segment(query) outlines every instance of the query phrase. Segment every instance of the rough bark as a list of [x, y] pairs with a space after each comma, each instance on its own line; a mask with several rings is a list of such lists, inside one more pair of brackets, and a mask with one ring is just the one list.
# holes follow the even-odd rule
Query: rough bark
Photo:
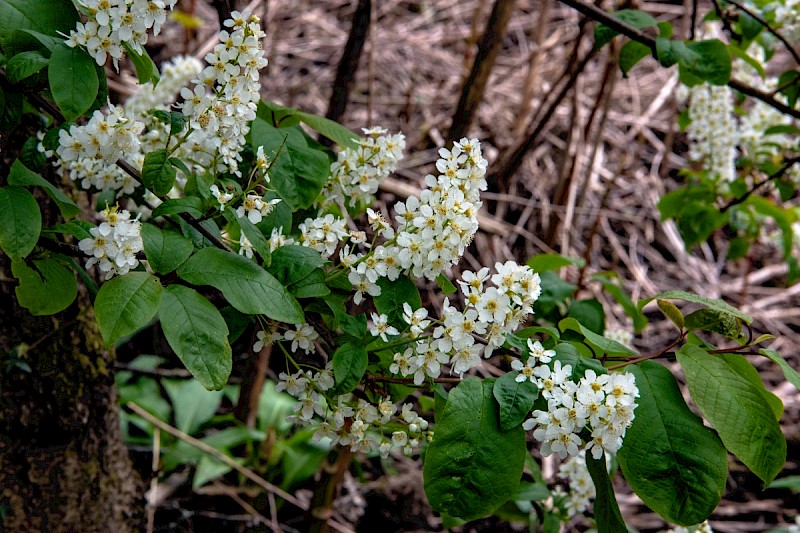
[[0, 532], [108, 532], [121, 533], [140, 530], [144, 510], [143, 494], [120, 433], [116, 392], [113, 376], [113, 354], [103, 348], [87, 295], [79, 293], [78, 300], [68, 310], [54, 317], [33, 317], [17, 305], [7, 257], [0, 253], [0, 519]]

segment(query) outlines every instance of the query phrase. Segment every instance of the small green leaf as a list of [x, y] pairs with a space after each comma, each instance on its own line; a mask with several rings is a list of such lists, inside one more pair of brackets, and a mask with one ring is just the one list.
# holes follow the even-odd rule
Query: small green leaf
[[177, 274], [187, 282], [198, 285], [210, 285], [220, 290], [231, 305], [239, 311], [246, 314], [263, 314], [275, 320], [295, 324], [301, 324], [305, 322], [302, 309], [296, 300], [281, 283], [265, 270], [249, 260], [236, 254], [210, 247], [199, 250], [178, 268]]
[[144, 251], [151, 268], [159, 274], [166, 274], [178, 268], [194, 251], [194, 247], [191, 241], [175, 231], [163, 230], [149, 223], [142, 223], [141, 229]]
[[500, 428], [504, 431], [510, 430], [522, 424], [529, 413], [539, 393], [538, 387], [527, 378], [519, 383], [516, 379], [519, 374], [516, 370], [507, 373], [496, 380], [493, 387], [493, 395], [499, 406], [499, 420]]
[[679, 330], [683, 331], [685, 324], [683, 315], [679, 309], [673, 304], [667, 300], [660, 299], [656, 299], [658, 307], [662, 312]]
[[724, 493], [727, 479], [727, 452], [716, 433], [704, 425], [702, 420], [690, 410], [686, 404], [673, 374], [665, 367], [651, 360], [625, 367], [635, 378], [640, 395], [633, 423], [626, 433], [625, 441], [618, 454], [621, 470], [631, 487], [649, 507], [670, 522], [686, 526], [702, 522], [714, 511]]
[[327, 296], [331, 292], [325, 282], [325, 274], [321, 269], [317, 268], [304, 278], [288, 286], [288, 291], [297, 298], [313, 298]]
[[391, 281], [386, 278], [378, 278], [378, 284], [381, 288], [381, 295], [374, 297], [375, 307], [379, 313], [387, 315], [389, 323], [400, 330], [405, 329], [407, 325], [403, 318], [403, 304], [408, 303], [413, 310], [419, 309], [422, 305], [419, 291], [416, 286], [407, 276], [401, 275], [397, 280]]
[[232, 366], [232, 353], [228, 338], [229, 331], [226, 323], [219, 311], [204, 297], [192, 289], [181, 285], [171, 285], [165, 290], [158, 312], [164, 334], [170, 346], [199, 383], [208, 390], [220, 390], [226, 385]]
[[6, 75], [11, 83], [16, 83], [29, 77], [38, 72], [48, 65], [49, 59], [40, 52], [35, 50], [32, 50], [19, 53], [11, 58], [5, 65]]
[[[800, 390], [800, 374], [793, 368], [787, 362], [778, 352], [770, 349], [762, 349], [758, 352], [763, 355], [778, 365], [786, 378], [794, 387]], [[757, 338], [756, 342], [758, 342]]]
[[33, 268], [29, 267], [23, 260], [14, 260], [11, 265], [12, 273], [20, 282], [15, 291], [19, 304], [29, 310], [32, 315], [37, 316], [54, 314], [64, 310], [75, 300], [77, 293], [77, 284], [72, 270], [56, 258], [33, 260]]
[[314, 130], [341, 146], [354, 149], [359, 148], [357, 143], [360, 139], [359, 136], [344, 126], [336, 122], [321, 116], [311, 114], [303, 112], [296, 113], [300, 120]]
[[178, 429], [190, 435], [195, 433], [206, 423], [210, 421], [218, 409], [223, 397], [222, 391], [207, 391], [197, 380], [163, 380], [163, 386], [174, 407], [175, 424]]
[[157, 277], [145, 272], [130, 272], [124, 275], [115, 277], [102, 285], [97, 295], [94, 305], [95, 314], [100, 330], [102, 338], [106, 346], [112, 346], [119, 338], [133, 333], [147, 324], [155, 316], [162, 297], [162, 286]]
[[436, 282], [439, 287], [444, 295], [449, 295], [453, 294], [457, 292], [457, 287], [443, 274], [445, 273], [440, 273], [436, 278]]
[[510, 431], [500, 430], [497, 408], [493, 396], [493, 380], [469, 377], [449, 392], [447, 402], [441, 415], [436, 418], [437, 425], [434, 437], [426, 452], [423, 469], [424, 485], [425, 492], [434, 510], [468, 521], [490, 514], [515, 494], [518, 488], [526, 455], [525, 434], [520, 425]]
[[43, 188], [50, 198], [56, 202], [63, 217], [68, 218], [75, 216], [80, 213], [80, 210], [74, 202], [70, 199], [59, 189], [46, 180], [38, 174], [30, 170], [20, 160], [15, 160], [11, 167], [7, 182], [11, 185], [26, 186], [37, 186]]
[[752, 322], [752, 318], [726, 303], [720, 300], [709, 298], [694, 294], [682, 291], [673, 290], [663, 292], [649, 298], [639, 300], [637, 306], [640, 310], [648, 303], [656, 299], [673, 300], [681, 300], [701, 304], [711, 309], [724, 312], [733, 315], [748, 324]]
[[567, 298], [573, 294], [577, 287], [576, 285], [566, 282], [554, 271], [547, 270], [540, 273], [541, 283], [541, 293], [534, 305], [534, 312], [538, 315], [545, 315], [551, 312], [559, 304], [565, 302]]
[[122, 41], [128, 56], [133, 64], [136, 71], [139, 84], [142, 85], [152, 81], [152, 87], [156, 86], [160, 78], [158, 69], [150, 57], [146, 49], [142, 47], [140, 53], [132, 48], [127, 42]]
[[[174, 135], [184, 130], [188, 119], [182, 112], [171, 112], [158, 109], [152, 109], [149, 113], [161, 122], [169, 126], [171, 135]], [[188, 175], [189, 174], [188, 169], [184, 173]]]
[[575, 300], [571, 301], [567, 312], [568, 316], [574, 318], [589, 330], [600, 335], [604, 334], [605, 326], [605, 313], [602, 305], [597, 299], [586, 299], [584, 300]]
[[685, 325], [688, 330], [702, 330], [717, 333], [732, 339], [738, 339], [741, 333], [741, 322], [734, 316], [726, 312], [705, 308], [707, 309], [700, 309], [690, 314], [685, 317]]
[[603, 272], [592, 275], [592, 279], [601, 283], [605, 291], [612, 296], [617, 303], [622, 307], [626, 314], [632, 319], [635, 332], [640, 332], [647, 326], [648, 320], [635, 305], [619, 282], [619, 276], [613, 272]]
[[701, 41], [678, 41], [659, 37], [656, 41], [658, 59], [665, 68], [678, 62], [679, 68], [679, 77], [684, 84], [692, 86], [705, 81], [714, 85], [725, 85], [729, 81], [731, 72], [731, 58], [727, 46], [721, 41], [716, 39]]
[[62, 0], [3, 0], [0, 4], [0, 45], [5, 51], [12, 35], [15, 30], [27, 29], [55, 36], [60, 31], [68, 34], [80, 20], [79, 14], [72, 3]]
[[545, 271], [554, 270], [558, 270], [564, 267], [572, 265], [582, 267], [585, 262], [581, 259], [569, 257], [554, 253], [550, 253], [548, 254], [538, 254], [534, 256], [527, 261], [527, 265], [533, 270], [540, 273]]
[[621, 47], [619, 55], [619, 65], [624, 77], [626, 77], [632, 68], [642, 59], [650, 55], [651, 55], [651, 49], [647, 46], [636, 41], [628, 41]]
[[332, 363], [336, 385], [335, 389], [337, 394], [344, 394], [350, 392], [356, 388], [363, 377], [368, 365], [368, 355], [366, 350], [362, 345], [354, 343], [345, 343], [334, 352]]
[[[698, 346], [685, 345], [677, 352], [678, 360], [685, 373], [690, 394], [704, 416], [717, 431], [726, 447], [767, 485], [782, 470], [786, 460], [786, 442], [760, 379], [748, 361], [738, 354], [713, 355]], [[754, 372], [758, 383], [754, 383], [749, 371]]]
[[67, 121], [74, 121], [88, 111], [94, 102], [101, 84], [93, 60], [83, 48], [70, 48], [64, 44], [60, 44], [52, 50], [48, 70], [48, 79], [51, 92], [56, 103]]
[[168, 199], [156, 207], [150, 217], [154, 218], [182, 213], [187, 213], [195, 218], [200, 218], [203, 214], [203, 200], [194, 196], [189, 196], [181, 198]]
[[157, 196], [165, 196], [172, 188], [176, 178], [176, 169], [169, 163], [167, 150], [163, 149], [159, 149], [146, 154], [144, 160], [141, 173], [141, 180], [143, 185]]
[[[650, 15], [642, 11], [626, 9], [610, 13], [610, 15], [635, 28], [651, 27], [657, 25], [657, 21]], [[595, 49], [598, 50], [610, 42], [618, 33], [607, 26], [598, 23], [594, 30], [595, 45]]]
[[17, 186], [0, 187], [0, 249], [12, 259], [22, 258], [30, 254], [38, 241], [41, 230], [41, 213], [35, 198], [26, 190]]
[[96, 226], [88, 222], [79, 220], [74, 220], [69, 222], [41, 229], [43, 234], [60, 233], [66, 233], [75, 237], [79, 240], [89, 238], [93, 238], [90, 232], [90, 230]]
[[[251, 244], [255, 251], [262, 259], [264, 266], [269, 267], [272, 261], [272, 256], [269, 243], [264, 235], [258, 227], [250, 222], [247, 217], [236, 218], [236, 222], [239, 226], [240, 230], [245, 236]], [[305, 248], [312, 251], [316, 253], [313, 249]]]
[[613, 355], [634, 356], [638, 354], [626, 346], [597, 334], [585, 327], [573, 318], [565, 318], [560, 321], [558, 326], [561, 331], [570, 330], [583, 334], [597, 356], [604, 354]]
[[598, 533], [619, 533], [628, 531], [619, 509], [606, 465], [605, 455], [596, 460], [591, 453], [586, 453], [586, 465], [595, 486], [596, 495], [594, 505], [595, 522]]

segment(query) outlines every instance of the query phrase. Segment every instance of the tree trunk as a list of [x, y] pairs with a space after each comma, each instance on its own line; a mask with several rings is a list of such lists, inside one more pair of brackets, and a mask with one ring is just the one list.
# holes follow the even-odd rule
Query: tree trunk
[[144, 505], [140, 481], [134, 471], [120, 432], [116, 391], [113, 374], [113, 353], [104, 349], [87, 295], [83, 292], [68, 310], [54, 317], [34, 317], [17, 305], [8, 257], [0, 255], [0, 532], [108, 532], [121, 533], [141, 530]]

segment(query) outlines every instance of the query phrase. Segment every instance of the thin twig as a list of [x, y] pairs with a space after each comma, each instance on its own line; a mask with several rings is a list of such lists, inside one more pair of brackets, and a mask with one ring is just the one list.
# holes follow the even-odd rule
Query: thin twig
[[754, 185], [753, 187], [740, 197], [732, 199], [720, 210], [723, 213], [727, 211], [734, 206], [744, 202], [755, 192], [768, 183], [781, 178], [791, 167], [800, 161], [800, 156], [796, 156], [785, 160], [784, 165], [778, 170], [759, 183]]

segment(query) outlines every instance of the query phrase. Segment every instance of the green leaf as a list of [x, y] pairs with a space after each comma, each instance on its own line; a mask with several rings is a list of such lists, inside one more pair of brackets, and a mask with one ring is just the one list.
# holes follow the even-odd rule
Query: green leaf
[[367, 334], [367, 322], [365, 313], [355, 316], [348, 314], [342, 301], [334, 295], [330, 295], [329, 297], [325, 298], [325, 302], [332, 312], [341, 330], [350, 335], [359, 339], [364, 338]]
[[66, 233], [75, 237], [79, 240], [87, 238], [94, 238], [89, 231], [96, 226], [88, 222], [79, 220], [74, 220], [69, 222], [42, 229], [42, 234], [61, 233]]
[[567, 312], [568, 316], [574, 318], [580, 322], [583, 326], [597, 334], [602, 335], [605, 329], [605, 313], [601, 303], [595, 299], [588, 299], [584, 300], [573, 300], [570, 304]]
[[[678, 360], [684, 371], [691, 396], [709, 423], [716, 429], [727, 449], [768, 485], [784, 466], [786, 459], [786, 442], [772, 408], [765, 396], [766, 391], [758, 378], [757, 372], [741, 355], [729, 354], [722, 356], [712, 355], [698, 346], [685, 345], [677, 353]], [[758, 383], [752, 381], [751, 371], [755, 373]]]
[[75, 28], [80, 19], [77, 11], [71, 2], [67, 0], [3, 0], [0, 4], [0, 46], [5, 50], [12, 35], [15, 30], [28, 29], [54, 36], [61, 32], [68, 34]]
[[311, 114], [303, 112], [296, 113], [300, 120], [314, 130], [336, 143], [337, 145], [354, 149], [359, 148], [357, 143], [360, 139], [359, 136], [344, 126], [336, 122], [321, 116]]
[[[732, 56], [740, 59], [745, 62], [755, 70], [756, 70], [762, 79], [766, 78], [766, 72], [764, 68], [760, 62], [754, 58], [748, 55], [745, 51], [738, 47], [734, 45], [729, 45], [728, 48], [729, 51]], [[740, 14], [744, 14], [743, 12]]]
[[440, 289], [444, 295], [448, 295], [453, 294], [457, 292], [457, 287], [443, 274], [445, 273], [440, 273], [436, 278], [436, 282]]
[[727, 479], [727, 452], [716, 433], [704, 425], [702, 419], [695, 415], [686, 404], [673, 374], [663, 366], [651, 361], [647, 361], [626, 367], [635, 377], [640, 396], [633, 423], [627, 431], [624, 444], [618, 453], [619, 464], [628, 483], [645, 504], [669, 522], [687, 526], [702, 522], [714, 511], [724, 493]]
[[734, 316], [726, 312], [704, 308], [691, 313], [685, 317], [685, 325], [688, 330], [702, 330], [717, 333], [732, 339], [738, 339], [741, 333], [741, 322]]
[[294, 283], [288, 287], [289, 292], [297, 298], [303, 298], [322, 297], [327, 295], [331, 292], [325, 282], [325, 272], [318, 268], [313, 271], [306, 277]]
[[141, 53], [135, 50], [127, 42], [123, 41], [123, 45], [129, 58], [133, 64], [136, 71], [139, 84], [142, 85], [152, 81], [153, 88], [157, 85], [160, 78], [158, 69], [150, 57], [147, 51], [143, 46], [141, 49]]
[[468, 521], [490, 514], [515, 494], [518, 488], [526, 455], [525, 434], [520, 425], [509, 432], [500, 430], [497, 408], [493, 396], [493, 380], [469, 377], [449, 392], [447, 402], [441, 417], [437, 417], [437, 425], [434, 437], [426, 452], [423, 470], [425, 492], [434, 510]]
[[263, 314], [275, 320], [295, 324], [301, 324], [305, 321], [302, 309], [293, 296], [269, 273], [251, 261], [236, 254], [210, 247], [199, 250], [178, 268], [177, 274], [187, 282], [198, 285], [210, 285], [221, 291], [229, 303], [240, 312], [247, 314]]
[[64, 44], [60, 44], [52, 50], [48, 70], [49, 87], [56, 103], [67, 121], [74, 121], [88, 111], [94, 102], [100, 87], [100, 83], [94, 61], [83, 48], [70, 48]]
[[235, 219], [241, 231], [252, 245], [256, 253], [262, 258], [264, 266], [271, 266], [272, 256], [269, 243], [264, 235], [258, 227], [250, 222], [247, 216]]
[[780, 93], [786, 96], [789, 106], [794, 107], [800, 95], [800, 71], [794, 70], [786, 70], [780, 76], [778, 82], [778, 87], [781, 87]]
[[752, 206], [756, 212], [773, 219], [781, 231], [781, 242], [784, 259], [788, 259], [792, 254], [794, 239], [794, 232], [792, 226], [796, 216], [792, 208], [781, 208], [768, 199], [757, 195], [752, 195], [747, 200], [744, 205]]
[[200, 218], [203, 214], [203, 200], [194, 196], [188, 196], [186, 197], [166, 200], [153, 210], [151, 217], [154, 218], [182, 213], [187, 213], [195, 218]]
[[269, 268], [269, 272], [285, 285], [290, 285], [308, 276], [313, 271], [323, 265], [325, 261], [317, 251], [308, 247], [297, 245], [290, 245], [277, 248], [272, 254], [272, 260]]
[[496, 380], [492, 389], [493, 395], [499, 406], [499, 422], [501, 430], [506, 431], [521, 425], [529, 413], [539, 393], [538, 387], [526, 378], [522, 383], [515, 380], [519, 374], [516, 370], [507, 373]]
[[[169, 126], [171, 135], [174, 135], [184, 130], [188, 119], [182, 112], [171, 112], [158, 109], [152, 109], [149, 113], [161, 122]], [[187, 170], [182, 170], [187, 176], [191, 173]], [[181, 161], [176, 159], [180, 165], [184, 165]]]
[[577, 287], [576, 285], [564, 281], [557, 273], [548, 270], [540, 273], [541, 283], [541, 292], [540, 296], [534, 305], [534, 310], [535, 314], [548, 314], [559, 304], [564, 302], [567, 298], [573, 294]]
[[727, 46], [718, 39], [684, 42], [658, 37], [656, 43], [658, 58], [662, 65], [666, 67], [679, 63], [679, 76], [682, 82], [689, 86], [696, 85], [704, 81], [714, 85], [725, 85], [729, 81], [731, 72], [731, 58]]
[[13, 274], [20, 282], [15, 291], [19, 304], [30, 311], [33, 316], [51, 315], [64, 310], [75, 300], [77, 293], [77, 284], [72, 270], [56, 258], [33, 260], [33, 268], [29, 267], [23, 260], [13, 260], [11, 266]]
[[[611, 13], [609, 14], [635, 28], [651, 27], [657, 25], [657, 21], [649, 14], [638, 10], [630, 10], [626, 9]], [[598, 50], [610, 42], [618, 33], [607, 26], [601, 24], [597, 24], [594, 31], [595, 45], [595, 49]]]
[[768, 488], [773, 489], [788, 489], [795, 493], [800, 493], [800, 475], [793, 475], [780, 478], [771, 483]]
[[647, 46], [636, 41], [628, 41], [621, 47], [619, 55], [619, 65], [624, 77], [626, 77], [632, 68], [642, 59], [650, 55], [651, 55], [651, 49]]
[[634, 331], [638, 333], [644, 329], [648, 323], [647, 319], [636, 306], [625, 291], [618, 282], [618, 275], [612, 271], [607, 273], [598, 273], [593, 275], [592, 279], [602, 284], [605, 291], [614, 298], [615, 301], [622, 307], [626, 314], [632, 319], [634, 327]]
[[162, 286], [157, 277], [145, 272], [130, 272], [124, 275], [115, 277], [102, 285], [97, 295], [94, 305], [95, 314], [100, 330], [102, 338], [106, 346], [112, 346], [119, 338], [133, 333], [147, 324], [155, 316], [162, 297]]
[[391, 281], [386, 278], [378, 278], [378, 284], [381, 288], [381, 295], [374, 297], [375, 307], [379, 313], [387, 315], [389, 323], [394, 326], [399, 330], [405, 329], [407, 325], [403, 319], [403, 304], [408, 303], [413, 310], [419, 309], [422, 305], [419, 291], [416, 286], [407, 276], [401, 275], [396, 281]]
[[197, 380], [163, 380], [163, 385], [173, 405], [175, 418], [175, 424], [178, 429], [190, 435], [195, 433], [206, 423], [211, 420], [220, 405], [223, 395], [222, 391], [208, 391]]
[[675, 290], [663, 292], [649, 298], [639, 300], [637, 306], [640, 311], [647, 303], [656, 299], [673, 300], [681, 300], [701, 304], [712, 309], [730, 314], [738, 318], [748, 324], [752, 322], [752, 318], [726, 303], [720, 300], [705, 297], [687, 292]]
[[619, 509], [606, 465], [605, 455], [596, 460], [591, 453], [586, 453], [586, 465], [595, 486], [596, 493], [594, 505], [595, 522], [598, 533], [618, 533], [628, 531]]
[[226, 385], [232, 366], [232, 353], [228, 338], [229, 331], [226, 323], [219, 311], [204, 297], [191, 288], [179, 285], [171, 285], [165, 290], [158, 312], [162, 328], [169, 345], [200, 384], [208, 390], [220, 390]]
[[157, 196], [165, 196], [172, 188], [176, 178], [176, 169], [172, 166], [168, 160], [168, 153], [166, 149], [159, 149], [146, 154], [144, 160], [141, 173], [141, 180], [143, 185]]
[[778, 365], [786, 378], [794, 387], [800, 390], [800, 374], [788, 364], [788, 362], [776, 351], [769, 349], [762, 349], [758, 352], [763, 355]]
[[354, 343], [345, 343], [334, 352], [332, 365], [336, 384], [335, 390], [337, 394], [344, 394], [350, 392], [355, 389], [363, 377], [368, 365], [368, 355], [366, 350], [362, 345]]
[[159, 274], [166, 274], [178, 268], [194, 251], [194, 247], [191, 241], [175, 231], [163, 230], [149, 223], [142, 223], [141, 229], [144, 251], [151, 268]]
[[678, 327], [682, 332], [685, 326], [685, 321], [682, 313], [676, 306], [667, 300], [660, 299], [656, 299], [658, 307], [666, 317]]
[[581, 259], [569, 257], [554, 253], [547, 254], [538, 254], [534, 256], [527, 261], [527, 265], [533, 270], [539, 273], [551, 270], [558, 270], [564, 267], [572, 265], [582, 267], [585, 262]]
[[597, 334], [585, 327], [573, 318], [565, 318], [560, 321], [558, 326], [561, 331], [570, 330], [578, 332], [582, 334], [590, 345], [597, 356], [604, 354], [613, 355], [636, 356], [638, 354], [626, 346]]
[[28, 255], [33, 249], [38, 241], [41, 230], [41, 213], [35, 198], [26, 190], [17, 186], [0, 187], [0, 249], [12, 259], [22, 258]]
[[15, 160], [11, 167], [8, 179], [9, 185], [28, 186], [37, 186], [43, 188], [50, 198], [56, 202], [63, 217], [68, 218], [75, 216], [81, 212], [75, 203], [60, 190], [38, 174], [30, 170], [20, 160]]
[[32, 50], [19, 53], [11, 58], [5, 65], [6, 75], [11, 83], [16, 83], [27, 78], [43, 69], [49, 62], [49, 58], [45, 57], [42, 53], [36, 50]]
[[293, 210], [308, 208], [314, 203], [330, 173], [329, 169], [330, 161], [324, 152], [309, 147], [301, 129], [289, 128], [277, 129], [258, 117], [252, 124], [251, 135], [253, 151], [257, 150], [258, 146], [263, 146], [265, 152], [272, 162], [270, 170], [270, 185]]

